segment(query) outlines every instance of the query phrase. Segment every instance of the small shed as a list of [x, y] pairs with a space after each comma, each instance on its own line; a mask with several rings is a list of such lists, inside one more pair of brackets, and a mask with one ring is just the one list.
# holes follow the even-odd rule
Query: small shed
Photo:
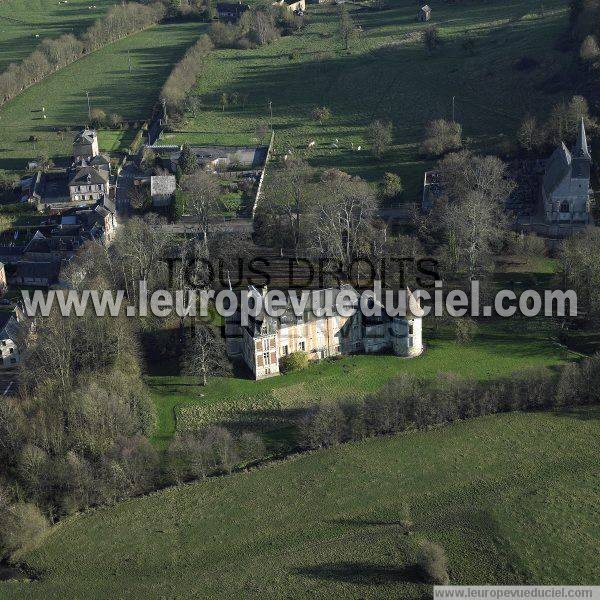
[[418, 15], [417, 16], [417, 20], [421, 22], [426, 22], [430, 20], [431, 18], [431, 9], [429, 5], [424, 5], [419, 11]]
[[243, 14], [251, 7], [247, 4], [243, 4], [240, 0], [238, 3], [222, 2], [217, 2], [216, 6], [218, 18], [223, 21], [234, 23], [238, 21]]
[[151, 176], [151, 196], [153, 207], [159, 207], [170, 206], [172, 198], [176, 190], [176, 176], [169, 175], [165, 176]]

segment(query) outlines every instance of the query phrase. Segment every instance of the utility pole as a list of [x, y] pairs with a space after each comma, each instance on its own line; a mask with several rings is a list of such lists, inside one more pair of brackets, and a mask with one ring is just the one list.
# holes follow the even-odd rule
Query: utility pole
[[166, 124], [168, 120], [166, 105], [166, 100], [164, 97], [162, 100], [163, 111], [163, 115], [164, 123]]
[[455, 96], [453, 96], [452, 99], [452, 121], [454, 124], [455, 120]]
[[268, 104], [270, 113], [270, 120], [271, 130], [273, 130], [273, 115], [272, 102], [269, 98]]
[[132, 70], [132, 66], [130, 53], [131, 52], [127, 51], [128, 61], [128, 65], [129, 71], [131, 74]]
[[90, 102], [89, 91], [84, 92], [86, 93], [88, 109], [88, 118], [91, 122], [91, 109]]

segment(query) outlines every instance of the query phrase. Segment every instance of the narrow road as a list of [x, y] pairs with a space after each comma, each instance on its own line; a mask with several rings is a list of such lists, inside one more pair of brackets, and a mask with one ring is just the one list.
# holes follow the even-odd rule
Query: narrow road
[[135, 165], [132, 161], [127, 161], [121, 170], [117, 178], [116, 199], [116, 205], [117, 221], [121, 222], [129, 217], [130, 213], [129, 190], [133, 185], [133, 181], [137, 172]]

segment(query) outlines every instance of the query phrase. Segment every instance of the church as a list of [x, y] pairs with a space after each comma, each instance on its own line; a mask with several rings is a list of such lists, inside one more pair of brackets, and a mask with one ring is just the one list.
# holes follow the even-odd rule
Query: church
[[[343, 285], [338, 288], [323, 289], [312, 292], [310, 302], [299, 317], [295, 314], [289, 301], [283, 316], [275, 318], [264, 313], [250, 319], [248, 325], [242, 326], [239, 312], [226, 321], [225, 332], [228, 355], [233, 358], [241, 358], [257, 380], [278, 375], [280, 358], [294, 352], [305, 352], [310, 360], [317, 360], [342, 354], [373, 353], [388, 352], [404, 357], [414, 357], [423, 353], [422, 332], [422, 317], [414, 315], [409, 308], [420, 305], [408, 288], [399, 292], [405, 295], [406, 316], [389, 317], [384, 309], [381, 316], [364, 316], [359, 307], [360, 294], [351, 286]], [[335, 310], [337, 295], [344, 291], [344, 298], [349, 298], [353, 312], [350, 316], [342, 316]], [[318, 316], [323, 310], [333, 316]], [[250, 286], [249, 291], [258, 294], [257, 289]]]
[[542, 185], [542, 196], [545, 222], [552, 225], [571, 224], [584, 225], [589, 223], [590, 217], [590, 180], [591, 156], [588, 146], [583, 117], [579, 124], [577, 140], [571, 153], [564, 142], [556, 149], [546, 164]]

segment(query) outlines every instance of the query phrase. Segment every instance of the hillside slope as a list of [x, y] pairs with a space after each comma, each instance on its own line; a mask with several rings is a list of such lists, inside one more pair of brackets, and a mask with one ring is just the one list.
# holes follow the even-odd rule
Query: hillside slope
[[[567, 584], [600, 583], [600, 565], [596, 559], [597, 540], [600, 536], [600, 487], [597, 476], [600, 411], [591, 409], [561, 414], [511, 414], [480, 419], [429, 432], [373, 440], [307, 455], [250, 472], [167, 490], [67, 520], [53, 530], [40, 548], [28, 556], [29, 565], [43, 573], [41, 580], [26, 584], [0, 584], [0, 597], [29, 598], [281, 597], [421, 598], [427, 590], [412, 568], [414, 539], [424, 538], [441, 543], [449, 556], [452, 582], [491, 584], [526, 583]], [[415, 537], [405, 537], [399, 524], [407, 504], [415, 526]]]

